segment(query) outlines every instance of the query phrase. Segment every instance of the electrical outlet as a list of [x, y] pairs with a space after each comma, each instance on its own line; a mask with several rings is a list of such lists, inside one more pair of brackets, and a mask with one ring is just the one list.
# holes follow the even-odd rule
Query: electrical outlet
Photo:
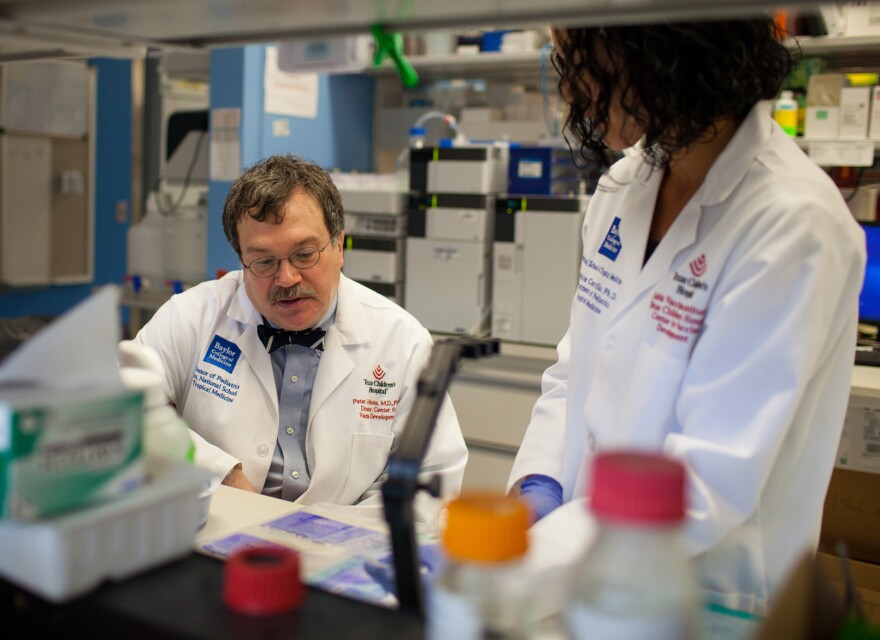
[[129, 219], [128, 206], [128, 202], [124, 200], [120, 200], [115, 203], [115, 219], [116, 223], [121, 224], [126, 224]]

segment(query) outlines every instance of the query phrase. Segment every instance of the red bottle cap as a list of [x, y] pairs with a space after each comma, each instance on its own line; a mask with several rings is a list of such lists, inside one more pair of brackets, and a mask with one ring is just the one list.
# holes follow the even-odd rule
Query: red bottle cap
[[243, 549], [234, 553], [226, 564], [224, 587], [224, 603], [230, 608], [241, 613], [256, 615], [277, 614], [293, 609], [299, 606], [304, 596], [304, 590], [300, 577], [300, 560], [298, 552], [289, 548], [264, 546]]
[[591, 510], [597, 517], [634, 523], [663, 524], [681, 521], [685, 513], [684, 508], [685, 468], [680, 462], [660, 454], [631, 451], [615, 451], [598, 454], [593, 462], [592, 471]]

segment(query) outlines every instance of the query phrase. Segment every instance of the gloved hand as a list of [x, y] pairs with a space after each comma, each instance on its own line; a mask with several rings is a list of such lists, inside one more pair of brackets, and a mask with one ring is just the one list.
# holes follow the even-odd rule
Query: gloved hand
[[165, 375], [165, 369], [158, 353], [152, 347], [128, 340], [123, 340], [118, 344], [117, 349], [118, 362], [120, 367], [131, 367], [152, 371], [164, 377]]
[[547, 476], [537, 474], [528, 476], [522, 481], [520, 488], [520, 495], [528, 504], [531, 508], [533, 517], [532, 523], [536, 522], [561, 505], [563, 501], [563, 491], [561, 485], [555, 480]]
[[[418, 548], [419, 560], [419, 571], [422, 582], [423, 592], [429, 588], [433, 577], [438, 572], [445, 560], [444, 554], [437, 544], [423, 545], [419, 544]], [[396, 595], [396, 581], [392, 555], [390, 554], [375, 561], [368, 561], [364, 563], [364, 568], [367, 573], [388, 592]]]

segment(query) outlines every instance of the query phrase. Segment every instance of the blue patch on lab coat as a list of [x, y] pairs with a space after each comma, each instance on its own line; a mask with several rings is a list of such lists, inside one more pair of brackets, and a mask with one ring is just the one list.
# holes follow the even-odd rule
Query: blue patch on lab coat
[[615, 262], [622, 246], [619, 229], [620, 221], [620, 217], [615, 217], [599, 250], [599, 254], [604, 256]]
[[235, 344], [217, 335], [212, 338], [210, 346], [203, 360], [205, 362], [216, 366], [230, 373], [232, 372], [238, 360], [242, 350]]

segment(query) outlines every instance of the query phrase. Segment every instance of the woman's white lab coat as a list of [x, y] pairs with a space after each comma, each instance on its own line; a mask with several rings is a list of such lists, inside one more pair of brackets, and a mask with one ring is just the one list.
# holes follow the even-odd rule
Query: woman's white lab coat
[[[428, 332], [409, 314], [380, 295], [342, 276], [339, 285], [335, 323], [329, 328], [314, 384], [309, 412], [306, 451], [312, 481], [297, 503], [381, 504], [380, 488], [389, 454], [398, 442], [415, 398], [417, 378], [430, 353], [432, 341]], [[271, 360], [255, 329], [263, 321], [246, 294], [240, 270], [214, 281], [206, 282], [171, 298], [139, 333], [135, 340], [156, 348], [167, 370], [166, 394], [196, 434], [196, 463], [223, 476], [239, 461], [250, 482], [259, 492], [266, 479], [278, 436], [279, 418], [278, 400]], [[441, 412], [421, 471], [441, 474], [444, 496], [459, 492], [468, 455], [453, 407], [447, 397]], [[421, 512], [420, 519], [431, 519], [434, 513]]]
[[662, 172], [648, 174], [641, 158], [626, 158], [614, 166], [592, 200], [583, 231], [584, 253], [568, 331], [558, 347], [558, 362], [545, 372], [542, 391], [510, 478], [511, 487], [528, 474], [544, 474], [561, 481], [566, 501], [583, 494], [594, 452], [621, 447], [662, 450], [684, 461], [689, 471], [686, 542], [699, 567], [703, 583], [716, 601], [736, 609], [761, 612], [800, 555], [817, 543], [824, 497], [834, 462], [848, 397], [856, 334], [857, 304], [865, 262], [864, 237], [833, 183], [772, 121], [766, 103], [755, 106], [643, 268], [645, 248]]

